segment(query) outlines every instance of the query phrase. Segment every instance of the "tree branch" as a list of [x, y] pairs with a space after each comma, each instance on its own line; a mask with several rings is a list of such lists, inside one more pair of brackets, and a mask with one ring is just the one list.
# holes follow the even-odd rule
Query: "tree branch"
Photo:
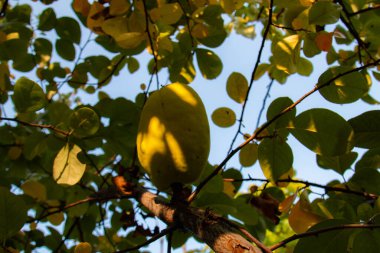
[[299, 104], [308, 97], [315, 92], [329, 85], [336, 80], [344, 76], [354, 72], [358, 72], [362, 70], [370, 67], [379, 65], [380, 59], [375, 61], [359, 67], [350, 70], [339, 74], [326, 82], [319, 85], [318, 84], [311, 90], [305, 94], [295, 102], [291, 105], [269, 120], [256, 130], [256, 132], [248, 138], [236, 148], [231, 151], [227, 156], [217, 167], [213, 172], [200, 183], [193, 193], [189, 196], [188, 201], [191, 202], [194, 200], [204, 186], [215, 176], [221, 171], [226, 163], [241, 149], [246, 145], [253, 140], [257, 139], [262, 132], [273, 123], [278, 119], [287, 113], [291, 111]]
[[[276, 185], [278, 183], [296, 183], [303, 184], [308, 187], [310, 186], [324, 189], [327, 192], [331, 191], [334, 192], [341, 192], [355, 195], [363, 197], [370, 200], [376, 200], [379, 196], [375, 194], [371, 193], [352, 190], [348, 188], [344, 188], [331, 186], [324, 185], [306, 181], [289, 178], [285, 179], [279, 179], [275, 181]], [[250, 176], [249, 178], [239, 179], [228, 178], [224, 178], [225, 183], [226, 182], [233, 182], [252, 181], [257, 181], [261, 182], [268, 183], [271, 181], [267, 179], [251, 178]]]
[[183, 203], [167, 203], [165, 199], [150, 192], [139, 186], [132, 185], [127, 182], [121, 176], [114, 178], [114, 182], [119, 181], [115, 183], [121, 194], [127, 194], [127, 196], [132, 196], [142, 205], [149, 210], [152, 214], [160, 219], [170, 226], [177, 226], [193, 233], [193, 235], [207, 244], [217, 253], [227, 253], [242, 252], [243, 250], [247, 253], [263, 253], [260, 249], [253, 245], [240, 234], [238, 230], [223, 218], [215, 214], [208, 210], [204, 210], [186, 205]]
[[320, 234], [328, 232], [337, 230], [352, 229], [380, 229], [380, 225], [366, 224], [344, 224], [346, 225], [335, 226], [316, 230], [294, 235], [270, 247], [272, 251], [284, 246], [288, 243], [295, 240], [306, 237], [317, 236]]
[[4, 120], [16, 122], [25, 126], [36, 127], [36, 128], [47, 129], [53, 130], [53, 131], [63, 135], [67, 137], [70, 136], [71, 133], [60, 129], [55, 127], [56, 126], [51, 125], [47, 125], [31, 123], [16, 119], [17, 118], [12, 118], [0, 117], [0, 120]]

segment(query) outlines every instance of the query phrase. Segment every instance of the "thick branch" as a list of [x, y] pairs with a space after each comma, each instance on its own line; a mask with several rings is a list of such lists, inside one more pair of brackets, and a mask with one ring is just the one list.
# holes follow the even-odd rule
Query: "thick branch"
[[[129, 183], [119, 183], [121, 182], [115, 184], [119, 189], [121, 194], [126, 194], [127, 196], [131, 196], [131, 191], [133, 197], [153, 214], [170, 226], [177, 226], [191, 232], [196, 237], [204, 242], [217, 253], [236, 253], [240, 252], [253, 253], [262, 253], [262, 251], [247, 240], [240, 234], [236, 228], [219, 216], [210, 211], [188, 206], [182, 203], [167, 203], [165, 199], [150, 192], [138, 186], [126, 187]], [[120, 177], [116, 177], [120, 181]]]

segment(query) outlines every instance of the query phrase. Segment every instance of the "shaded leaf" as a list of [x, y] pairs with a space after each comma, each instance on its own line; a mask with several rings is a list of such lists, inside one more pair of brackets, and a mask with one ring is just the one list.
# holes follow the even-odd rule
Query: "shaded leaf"
[[318, 25], [333, 24], [337, 22], [339, 20], [342, 7], [338, 4], [328, 1], [319, 1], [315, 3], [314, 3], [311, 8], [309, 12], [309, 23]]
[[356, 168], [366, 168], [379, 169], [380, 167], [380, 148], [375, 148], [377, 149], [371, 149], [364, 153], [360, 160], [356, 163]]
[[42, 31], [48, 31], [54, 28], [56, 24], [57, 18], [56, 20], [56, 15], [53, 9], [51, 8], [47, 8], [40, 14], [39, 18], [38, 29]]
[[223, 65], [219, 57], [213, 52], [209, 50], [205, 49], [197, 48], [195, 52], [196, 52], [197, 62], [198, 62], [198, 66], [202, 74], [205, 79], [215, 79], [221, 73], [223, 66]]
[[39, 201], [43, 201], [47, 199], [46, 186], [41, 183], [37, 181], [29, 180], [28, 180], [21, 185], [21, 188], [24, 192], [24, 194], [31, 196], [31, 197], [36, 199]]
[[79, 44], [81, 37], [81, 32], [80, 27], [77, 21], [74, 19], [70, 17], [62, 17], [57, 20], [57, 23], [55, 29], [60, 38], [69, 40], [77, 44]]
[[239, 153], [239, 158], [240, 164], [244, 167], [249, 167], [255, 164], [258, 158], [258, 145], [254, 143], [249, 143], [242, 148]]
[[63, 146], [57, 155], [54, 160], [53, 169], [53, 177], [55, 181], [59, 184], [63, 184], [72, 185], [76, 184], [82, 177], [85, 171], [86, 165], [78, 160], [77, 156], [81, 151], [80, 147], [76, 145], [70, 145], [68, 142], [64, 147]]
[[294, 126], [289, 127], [291, 132], [296, 138], [299, 141], [305, 146], [316, 153], [322, 155], [331, 156], [335, 156], [347, 153], [353, 148], [353, 136], [354, 138], [353, 130], [349, 123], [336, 113], [326, 109], [315, 108], [304, 112], [297, 116], [294, 121]]
[[20, 77], [16, 82], [14, 89], [14, 94], [12, 98], [18, 112], [22, 113], [25, 112], [32, 112], [37, 111], [41, 109], [45, 106], [47, 101], [44, 93], [41, 87], [36, 83], [29, 79], [25, 77]]
[[349, 124], [350, 123], [355, 133], [354, 138], [354, 142], [355, 146], [365, 148], [380, 148], [380, 110], [375, 110], [373, 111], [368, 111], [349, 120]]
[[22, 227], [27, 220], [27, 211], [28, 209], [22, 198], [10, 192], [7, 188], [0, 186], [0, 242], [5, 243], [5, 240], [10, 237], [17, 233]]
[[[288, 107], [292, 105], [294, 103], [293, 102], [290, 98], [286, 97], [282, 97], [275, 99], [269, 106], [269, 107], [267, 111], [266, 117], [268, 121], [271, 120], [279, 114]], [[278, 129], [286, 127], [290, 125], [294, 119], [296, 114], [296, 110], [294, 107], [294, 109], [277, 119], [272, 126], [276, 129]]]
[[81, 242], [75, 246], [74, 253], [91, 253], [92, 251], [92, 247], [90, 243], [86, 242]]
[[175, 23], [179, 21], [183, 14], [183, 12], [179, 3], [169, 3], [161, 5], [159, 7], [155, 8], [150, 11], [150, 16], [153, 20], [155, 22], [162, 22], [163, 24], [170, 25]]
[[293, 160], [293, 156], [291, 148], [287, 143], [277, 138], [266, 138], [259, 144], [258, 151], [258, 158], [260, 165], [262, 171], [266, 178], [272, 181], [275, 181], [292, 168]]
[[75, 58], [75, 47], [73, 43], [69, 40], [65, 39], [58, 39], [55, 44], [56, 50], [59, 56], [60, 56], [64, 59], [69, 61], [73, 61]]
[[220, 127], [229, 127], [235, 124], [236, 120], [236, 113], [229, 108], [225, 107], [220, 107], [213, 112], [211, 116], [214, 123], [215, 124]]
[[98, 130], [100, 126], [100, 120], [96, 112], [90, 108], [88, 107], [82, 107], [77, 110], [73, 112], [73, 113], [70, 117], [70, 127], [74, 130], [73, 134], [79, 137], [86, 137], [92, 135], [94, 135]]
[[338, 156], [322, 156], [317, 154], [317, 162], [318, 166], [319, 166], [326, 169], [332, 169], [342, 175], [343, 175], [346, 170], [351, 167], [351, 166], [355, 161], [359, 155], [355, 152], [351, 152], [349, 153]]

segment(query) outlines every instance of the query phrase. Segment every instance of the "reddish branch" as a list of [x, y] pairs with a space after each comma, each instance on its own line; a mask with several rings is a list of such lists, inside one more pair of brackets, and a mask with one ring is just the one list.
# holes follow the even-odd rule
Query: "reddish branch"
[[[295, 179], [289, 178], [285, 179], [280, 179], [275, 182], [276, 184], [279, 183], [296, 183], [303, 184], [308, 187], [310, 186], [324, 189], [327, 192], [341, 192], [349, 194], [351, 194], [363, 197], [367, 199], [375, 200], [379, 197], [378, 195], [366, 192], [352, 190], [348, 188], [337, 187], [324, 185]], [[224, 181], [228, 182], [232, 182], [253, 181], [258, 181], [268, 183], [271, 181], [267, 179], [252, 178], [238, 179], [229, 178], [225, 178]]]
[[[238, 229], [228, 221], [222, 217], [215, 214], [208, 210], [204, 210], [189, 206], [183, 203], [169, 203], [163, 198], [152, 193], [141, 187], [128, 184], [123, 178], [119, 176], [114, 181], [121, 194], [135, 198], [139, 203], [149, 210], [152, 214], [160, 219], [170, 226], [175, 226], [186, 230], [192, 232], [193, 235], [208, 245], [217, 253], [232, 253], [236, 252], [257, 253], [262, 253], [263, 251], [255, 246], [241, 235]], [[265, 247], [264, 252], [270, 253], [271, 251]]]
[[31, 123], [27, 122], [14, 118], [12, 118], [0, 117], [0, 120], [4, 120], [16, 122], [22, 125], [33, 127], [35, 127], [43, 129], [48, 129], [52, 130], [57, 133], [61, 134], [67, 137], [67, 135], [68, 137], [71, 133], [60, 129], [52, 125], [47, 125]]

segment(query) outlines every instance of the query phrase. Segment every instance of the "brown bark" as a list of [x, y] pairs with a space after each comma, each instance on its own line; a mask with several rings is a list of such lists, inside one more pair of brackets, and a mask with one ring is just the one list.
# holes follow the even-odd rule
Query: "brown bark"
[[217, 253], [262, 253], [262, 251], [244, 238], [230, 222], [208, 210], [188, 206], [182, 203], [169, 203], [163, 198], [150, 192], [143, 188], [138, 186], [129, 187], [126, 188], [127, 183], [117, 183], [114, 181], [121, 193], [125, 195], [127, 194], [133, 197], [153, 214], [169, 225], [175, 225], [191, 232], [196, 237], [207, 244], [212, 249]]

